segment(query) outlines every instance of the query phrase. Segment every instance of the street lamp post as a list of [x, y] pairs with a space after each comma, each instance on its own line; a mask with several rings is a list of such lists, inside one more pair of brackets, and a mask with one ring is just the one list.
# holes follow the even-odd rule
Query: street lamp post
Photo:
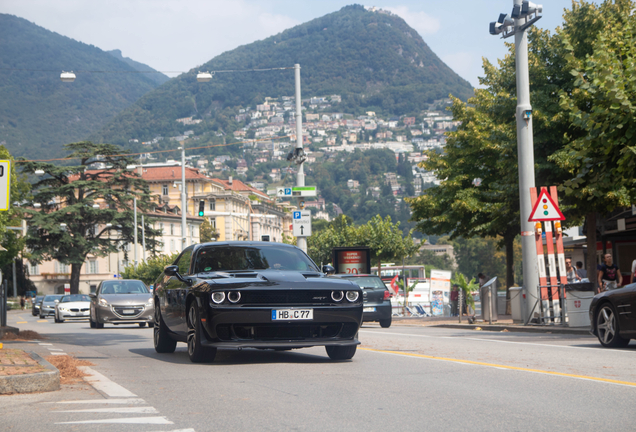
[[186, 249], [187, 243], [186, 238], [187, 224], [186, 220], [187, 200], [187, 195], [185, 169], [185, 146], [184, 142], [181, 142], [181, 147], [178, 148], [181, 150], [181, 169], [182, 173], [181, 186], [181, 194], [182, 210], [181, 208], [182, 215], [181, 222], [182, 246], [182, 250]]
[[[305, 187], [305, 180], [303, 164], [306, 158], [303, 148], [302, 119], [302, 106], [301, 93], [300, 70], [300, 64], [294, 64], [295, 74], [295, 87], [296, 109], [296, 133], [297, 141], [294, 153], [294, 160], [298, 166], [296, 186], [301, 187]], [[307, 237], [301, 236], [297, 238], [297, 246], [305, 252], [307, 252]], [[298, 197], [298, 209], [301, 210], [300, 203], [303, 199]]]
[[504, 39], [515, 35], [515, 47], [517, 102], [516, 114], [518, 157], [520, 212], [520, 220], [522, 247], [524, 288], [528, 298], [524, 306], [524, 322], [528, 322], [534, 311], [536, 304], [534, 300], [539, 299], [539, 285], [534, 227], [528, 220], [531, 210], [530, 188], [535, 188], [533, 136], [532, 121], [532, 108], [530, 101], [527, 29], [542, 17], [543, 6], [534, 4], [526, 0], [513, 0], [513, 9], [511, 15], [500, 14], [498, 21], [490, 23], [490, 34], [495, 35], [501, 34]]

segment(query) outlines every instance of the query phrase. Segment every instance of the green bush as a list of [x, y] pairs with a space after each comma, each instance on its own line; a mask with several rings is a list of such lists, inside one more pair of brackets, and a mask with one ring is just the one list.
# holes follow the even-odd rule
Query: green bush
[[161, 274], [166, 266], [173, 264], [178, 256], [178, 252], [171, 255], [160, 255], [149, 259], [137, 265], [136, 269], [131, 265], [125, 268], [124, 272], [122, 274], [123, 278], [128, 279], [137, 279], [142, 280], [145, 284], [150, 285], [154, 284]]

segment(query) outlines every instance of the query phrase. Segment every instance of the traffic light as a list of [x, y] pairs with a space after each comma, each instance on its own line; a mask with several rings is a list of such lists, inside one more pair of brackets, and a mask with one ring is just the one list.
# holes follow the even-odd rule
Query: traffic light
[[204, 200], [200, 200], [199, 205], [198, 215], [199, 217], [203, 217], [204, 215], [204, 210], [205, 204]]

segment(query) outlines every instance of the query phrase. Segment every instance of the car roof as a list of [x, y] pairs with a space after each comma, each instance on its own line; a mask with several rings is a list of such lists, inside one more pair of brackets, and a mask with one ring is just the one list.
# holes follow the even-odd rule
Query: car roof
[[212, 246], [231, 246], [244, 247], [248, 246], [269, 247], [284, 247], [298, 249], [297, 246], [292, 245], [284, 243], [273, 242], [253, 241], [220, 241], [214, 242], [201, 243], [194, 245], [196, 249], [203, 247]]
[[378, 277], [377, 275], [367, 274], [348, 274], [343, 273], [339, 274], [333, 274], [332, 276], [343, 278], [347, 278], [364, 277]]

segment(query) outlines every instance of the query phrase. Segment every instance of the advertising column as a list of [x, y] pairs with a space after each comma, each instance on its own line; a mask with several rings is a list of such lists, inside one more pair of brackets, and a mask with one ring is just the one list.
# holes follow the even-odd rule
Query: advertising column
[[430, 282], [431, 296], [431, 314], [434, 316], [442, 316], [444, 313], [444, 303], [445, 305], [444, 297], [449, 297], [450, 288], [451, 272], [449, 271], [431, 270], [431, 278]]

